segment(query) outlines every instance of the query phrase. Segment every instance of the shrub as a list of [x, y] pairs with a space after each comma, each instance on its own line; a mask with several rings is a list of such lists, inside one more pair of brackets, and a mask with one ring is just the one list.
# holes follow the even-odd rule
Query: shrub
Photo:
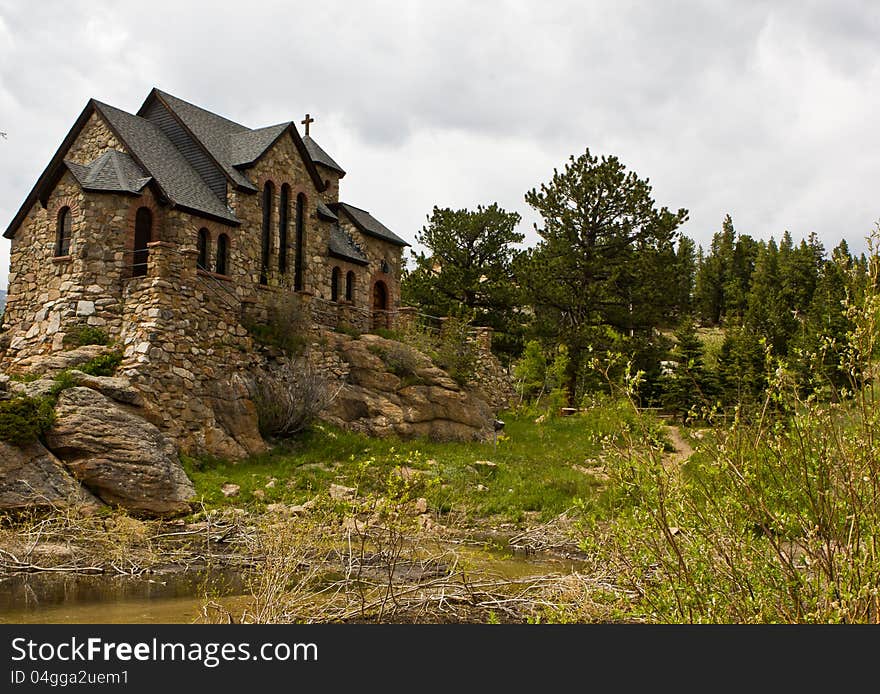
[[72, 346], [76, 347], [88, 345], [105, 345], [109, 344], [109, 337], [106, 332], [98, 328], [88, 325], [80, 325], [73, 328], [66, 333], [63, 341], [66, 346]]
[[478, 347], [470, 337], [470, 322], [460, 317], [448, 317], [444, 323], [440, 334], [436, 360], [439, 366], [448, 372], [451, 377], [461, 385], [465, 385], [473, 380], [476, 372]]
[[361, 333], [354, 327], [348, 324], [344, 323], [339, 323], [333, 330], [338, 333], [347, 335], [356, 339], [360, 337]]
[[96, 357], [77, 368], [87, 374], [95, 376], [113, 376], [123, 360], [123, 355], [119, 352], [115, 351]]
[[385, 350], [382, 356], [384, 362], [390, 371], [401, 378], [416, 376], [416, 372], [420, 365], [420, 360], [414, 350], [408, 346], [400, 343], [394, 343]]
[[16, 397], [9, 400], [0, 401], [0, 440], [16, 445], [24, 445], [36, 440], [50, 428], [54, 420], [53, 404], [51, 399], [44, 398]]
[[326, 379], [311, 366], [306, 359], [299, 359], [283, 371], [259, 378], [252, 385], [251, 394], [257, 409], [259, 430], [263, 436], [269, 438], [289, 438], [307, 429], [333, 400], [338, 392], [331, 389]]

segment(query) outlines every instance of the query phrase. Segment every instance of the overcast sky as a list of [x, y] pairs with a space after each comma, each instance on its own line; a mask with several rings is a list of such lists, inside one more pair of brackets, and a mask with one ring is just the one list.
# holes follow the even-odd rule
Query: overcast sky
[[[277, 2], [140, 2], [0, 0], [0, 129], [8, 136], [0, 141], [0, 228], [4, 230], [90, 96], [134, 113], [153, 85], [253, 128], [313, 115], [312, 135], [349, 173], [342, 183], [342, 200], [365, 208], [411, 243], [434, 205], [461, 208], [494, 202], [522, 214], [528, 241], [536, 240], [524, 192], [547, 180], [573, 153], [616, 154], [628, 168], [651, 180], [658, 204], [691, 210], [683, 231], [704, 246], [729, 212], [738, 231], [766, 239], [787, 229], [797, 238], [816, 231], [829, 250], [843, 237], [859, 252], [880, 213], [880, 3], [868, 1], [565, 1]], [[0, 240], [0, 288], [6, 285], [10, 243]]]

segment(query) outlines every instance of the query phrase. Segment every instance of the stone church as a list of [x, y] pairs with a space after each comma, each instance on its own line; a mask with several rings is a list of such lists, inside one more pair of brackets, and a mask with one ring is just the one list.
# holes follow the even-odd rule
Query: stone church
[[313, 118], [306, 116], [304, 137], [291, 121], [254, 130], [154, 88], [135, 115], [91, 99], [4, 233], [12, 243], [8, 302], [4, 323], [8, 331], [7, 361], [61, 348], [67, 330], [83, 324], [103, 328], [112, 338], [124, 337], [127, 300], [138, 287], [163, 275], [161, 265], [191, 265], [195, 285], [227, 304], [257, 312], [276, 291], [294, 292], [306, 299], [317, 319], [333, 324], [341, 318], [361, 330], [387, 323], [398, 309], [401, 251], [408, 244], [365, 210], [339, 200], [340, 182], [346, 171], [308, 134]]
[[247, 454], [263, 445], [251, 432], [236, 431], [240, 421], [253, 420], [252, 404], [242, 386], [243, 376], [259, 367], [249, 326], [267, 321], [273, 307], [291, 301], [313, 326], [339, 327], [342, 323], [361, 332], [392, 326], [399, 310], [402, 251], [408, 244], [364, 209], [339, 200], [340, 182], [346, 172], [310, 135], [311, 117], [306, 115], [302, 137], [293, 121], [252, 129], [154, 88], [135, 115], [91, 99], [3, 234], [12, 242], [7, 304], [0, 336], [0, 368], [27, 370], [28, 362], [70, 348], [70, 337], [88, 327], [103, 331], [123, 355], [120, 374], [129, 379], [143, 396], [157, 424], [181, 441], [184, 449], [233, 456]]

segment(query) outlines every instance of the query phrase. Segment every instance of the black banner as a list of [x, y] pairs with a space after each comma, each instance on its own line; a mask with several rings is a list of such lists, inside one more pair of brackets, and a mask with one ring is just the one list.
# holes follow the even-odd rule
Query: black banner
[[789, 691], [797, 682], [813, 688], [826, 681], [838, 692], [842, 686], [874, 678], [880, 635], [876, 627], [692, 627], [627, 625], [563, 626], [527, 625], [305, 625], [274, 626], [160, 625], [0, 625], [5, 672], [0, 675], [0, 692], [76, 690], [176, 692], [195, 685], [207, 692], [303, 691], [313, 687], [332, 692], [358, 687], [371, 692], [489, 688], [516, 691], [534, 687], [544, 691], [570, 686], [628, 691], [636, 688], [702, 690], [735, 684], [763, 689], [772, 684]]

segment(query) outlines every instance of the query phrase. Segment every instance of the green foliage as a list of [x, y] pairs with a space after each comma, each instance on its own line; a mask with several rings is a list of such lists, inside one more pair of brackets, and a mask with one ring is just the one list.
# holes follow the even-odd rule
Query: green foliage
[[[431, 508], [464, 520], [490, 519], [521, 523], [528, 518], [549, 520], [583, 500], [593, 499], [599, 495], [603, 445], [620, 439], [635, 426], [636, 416], [615, 401], [596, 402], [588, 412], [569, 417], [549, 418], [542, 424], [535, 424], [533, 415], [502, 415], [507, 425], [495, 448], [492, 443], [464, 442], [401, 441], [393, 438], [377, 439], [320, 424], [269, 452], [238, 463], [201, 459], [184, 461], [199, 495], [211, 506], [253, 503], [303, 503], [334, 484], [357, 487], [360, 495], [385, 493], [389, 476], [401, 468], [409, 468], [408, 475], [423, 479], [422, 492]], [[224, 498], [219, 487], [228, 482], [241, 485], [241, 494], [233, 499]], [[498, 464], [496, 468], [474, 464], [485, 459]]]
[[518, 353], [521, 343], [521, 321], [516, 309], [520, 303], [519, 292], [512, 278], [512, 264], [517, 252], [514, 246], [523, 241], [524, 235], [514, 230], [521, 220], [519, 213], [505, 211], [495, 203], [487, 207], [479, 206], [473, 211], [465, 209], [456, 210], [435, 207], [426, 225], [417, 237], [418, 242], [428, 249], [427, 253], [413, 253], [415, 268], [403, 276], [401, 289], [404, 302], [419, 307], [426, 313], [437, 316], [470, 314], [474, 325], [492, 327], [495, 332], [493, 347], [508, 355]]
[[81, 325], [73, 328], [66, 333], [63, 341], [65, 346], [69, 346], [76, 347], [90, 345], [105, 345], [109, 344], [109, 337], [106, 332], [99, 328], [87, 325]]
[[359, 338], [361, 334], [358, 329], [346, 323], [340, 323], [334, 328], [334, 332], [347, 335], [354, 338]]
[[569, 361], [568, 348], [564, 345], [559, 345], [550, 359], [538, 341], [532, 340], [527, 343], [522, 358], [515, 364], [513, 372], [516, 387], [521, 403], [536, 403], [541, 400], [550, 413], [555, 412], [569, 401], [569, 395], [567, 390]]
[[[756, 408], [737, 407], [726, 425], [704, 434], [696, 452], [681, 470], [662, 465], [658, 446], [644, 447], [654, 435], [638, 431], [609, 451], [608, 464], [611, 485], [606, 498], [612, 524], [586, 516], [583, 548], [604, 570], [612, 572], [640, 596], [629, 616], [643, 621], [747, 623], [780, 622], [880, 622], [880, 557], [874, 549], [880, 544], [880, 466], [878, 390], [873, 382], [850, 381], [849, 398], [833, 404], [803, 394], [794, 373], [778, 362], [768, 373], [763, 402]], [[880, 295], [872, 272], [861, 296], [848, 302], [846, 317], [851, 323], [841, 355], [850, 376], [869, 371], [880, 343]]]
[[124, 356], [118, 351], [114, 351], [109, 353], [98, 356], [88, 362], [77, 367], [81, 372], [95, 376], [113, 376], [120, 365]]
[[53, 401], [49, 398], [33, 398], [20, 396], [7, 400], [0, 400], [0, 440], [16, 445], [25, 445], [36, 440], [49, 429], [54, 421]]
[[662, 402], [664, 409], [683, 421], [693, 418], [699, 418], [701, 409], [714, 405], [714, 388], [703, 362], [703, 345], [698, 337], [693, 321], [685, 320], [675, 332], [676, 344], [671, 353], [670, 369], [663, 379], [663, 389]]
[[436, 363], [461, 385], [465, 385], [472, 381], [476, 372], [478, 348], [470, 336], [471, 324], [467, 318], [460, 316], [450, 316], [444, 322], [440, 333], [436, 351]]
[[395, 342], [382, 352], [381, 357], [390, 371], [396, 375], [403, 378], [408, 378], [416, 377], [418, 368], [421, 366], [421, 361], [413, 349], [407, 345]]
[[670, 323], [681, 310], [675, 303], [682, 294], [676, 274], [678, 263], [675, 247], [679, 227], [687, 218], [687, 210], [656, 209], [649, 182], [628, 171], [615, 156], [596, 158], [588, 150], [578, 158], [571, 157], [563, 171], [555, 171], [551, 181], [526, 194], [526, 201], [542, 216], [542, 224], [537, 230], [542, 239], [518, 264], [517, 277], [534, 309], [537, 332], [549, 343], [565, 344], [570, 352], [569, 391], [574, 396], [574, 383], [591, 349], [600, 352], [618, 347], [613, 342], [629, 339], [628, 351], [637, 356], [643, 347], [654, 349], [650, 339], [654, 329]]

